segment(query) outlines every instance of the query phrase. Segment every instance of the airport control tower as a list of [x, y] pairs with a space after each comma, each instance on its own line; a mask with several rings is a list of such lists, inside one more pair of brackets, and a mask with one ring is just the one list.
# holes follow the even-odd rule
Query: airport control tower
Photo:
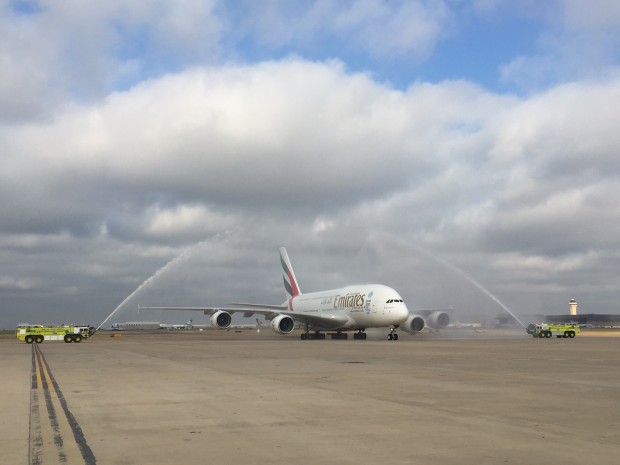
[[571, 299], [569, 302], [569, 314], [572, 316], [576, 316], [577, 314], [577, 303], [575, 299]]

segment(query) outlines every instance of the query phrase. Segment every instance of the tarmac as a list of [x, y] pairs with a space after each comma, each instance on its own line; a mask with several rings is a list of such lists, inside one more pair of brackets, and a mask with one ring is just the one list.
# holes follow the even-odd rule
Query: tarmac
[[520, 330], [485, 331], [459, 330], [416, 336], [402, 335], [398, 341], [387, 341], [382, 333], [372, 333], [367, 341], [347, 340], [300, 341], [299, 336], [278, 336], [265, 329], [261, 331], [162, 331], [154, 333], [123, 333], [119, 338], [102, 331], [81, 344], [56, 342], [28, 345], [7, 334], [0, 337], [1, 463], [12, 464], [228, 464], [545, 464], [549, 463], [615, 465], [620, 461], [620, 338], [617, 332], [587, 331], [573, 339], [534, 339]]

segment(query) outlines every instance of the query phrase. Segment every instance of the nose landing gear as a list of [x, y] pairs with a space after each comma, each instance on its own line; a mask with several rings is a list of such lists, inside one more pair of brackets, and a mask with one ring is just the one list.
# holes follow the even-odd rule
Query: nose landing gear
[[396, 327], [395, 329], [393, 326], [390, 328], [390, 332], [388, 335], [388, 340], [398, 340], [399, 336], [398, 335], [395, 331]]

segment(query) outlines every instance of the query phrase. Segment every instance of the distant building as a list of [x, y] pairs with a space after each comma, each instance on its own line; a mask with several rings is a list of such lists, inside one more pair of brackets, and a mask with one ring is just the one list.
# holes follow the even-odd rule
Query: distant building
[[584, 314], [576, 315], [564, 314], [558, 315], [530, 314], [528, 315], [523, 315], [524, 322], [529, 323], [547, 322], [548, 323], [575, 323], [581, 325], [591, 325], [595, 327], [599, 327], [620, 326], [620, 314]]
[[546, 315], [544, 321], [550, 323], [576, 323], [582, 325], [591, 325], [596, 327], [613, 326], [620, 326], [620, 314], [584, 314], [576, 315], [570, 314], [568, 315]]

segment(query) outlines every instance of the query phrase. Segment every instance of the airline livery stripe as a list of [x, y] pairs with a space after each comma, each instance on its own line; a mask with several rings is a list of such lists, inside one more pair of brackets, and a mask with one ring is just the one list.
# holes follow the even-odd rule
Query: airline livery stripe
[[286, 289], [290, 294], [290, 295], [294, 297], [299, 295], [299, 291], [297, 287], [297, 284], [290, 271], [287, 265], [282, 256], [281, 257], [281, 264], [284, 271], [289, 280], [288, 284], [285, 279], [285, 285]]
[[293, 290], [291, 286], [286, 279], [286, 278], [283, 277], [283, 280], [285, 289], [289, 295], [294, 296]]

